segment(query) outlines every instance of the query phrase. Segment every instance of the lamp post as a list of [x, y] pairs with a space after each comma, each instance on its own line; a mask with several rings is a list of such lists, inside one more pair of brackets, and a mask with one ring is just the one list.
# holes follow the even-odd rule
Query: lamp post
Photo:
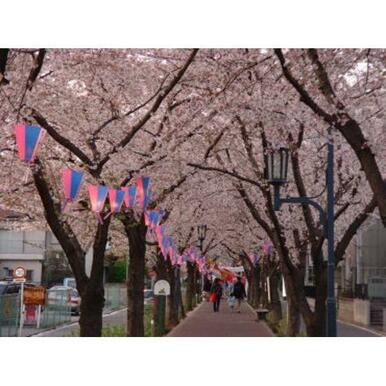
[[199, 225], [197, 226], [197, 230], [198, 238], [200, 242], [200, 250], [202, 254], [203, 252], [203, 243], [206, 237], [207, 229], [207, 225], [205, 224], [201, 225]]
[[274, 195], [274, 210], [279, 211], [282, 203], [311, 205], [319, 211], [321, 222], [324, 227], [324, 234], [328, 244], [327, 284], [327, 336], [332, 337], [336, 337], [337, 332], [336, 319], [336, 306], [334, 286], [335, 256], [334, 258], [334, 161], [334, 147], [331, 127], [328, 131], [329, 139], [327, 145], [328, 150], [327, 161], [326, 188], [327, 186], [327, 205], [326, 210], [322, 208], [319, 203], [308, 197], [292, 197], [280, 198], [280, 187], [287, 182], [289, 150], [286, 148], [282, 148], [268, 152], [265, 156], [266, 177], [269, 183], [273, 185]]
[[[203, 245], [203, 243], [206, 237], [207, 231], [207, 226], [206, 224], [202, 224], [197, 226], [197, 231], [198, 237], [200, 244], [200, 250], [202, 256], [204, 250]], [[203, 291], [204, 285], [204, 279], [205, 281], [204, 275], [201, 275], [201, 291]]]

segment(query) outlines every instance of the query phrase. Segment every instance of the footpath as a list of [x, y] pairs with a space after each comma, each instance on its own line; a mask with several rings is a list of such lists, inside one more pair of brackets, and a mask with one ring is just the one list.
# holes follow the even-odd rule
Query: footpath
[[256, 315], [249, 305], [243, 303], [241, 309], [241, 313], [232, 312], [225, 300], [223, 300], [219, 312], [214, 313], [212, 303], [204, 302], [197, 307], [168, 334], [167, 337], [273, 337], [274, 335], [265, 323], [256, 321]]

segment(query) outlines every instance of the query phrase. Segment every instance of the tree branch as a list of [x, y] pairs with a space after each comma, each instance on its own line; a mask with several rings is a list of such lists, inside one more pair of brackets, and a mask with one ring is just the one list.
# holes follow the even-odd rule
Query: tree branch
[[108, 162], [111, 156], [119, 151], [119, 149], [123, 148], [132, 140], [135, 135], [147, 122], [154, 114], [156, 112], [163, 101], [177, 84], [183, 76], [190, 65], [193, 61], [199, 49], [194, 49], [187, 60], [182, 68], [180, 69], [176, 75], [161, 93], [160, 92], [152, 106], [144, 116], [131, 128], [126, 136], [122, 138], [120, 142], [111, 149], [99, 163], [96, 169], [98, 173], [102, 170], [104, 165]]
[[[31, 107], [31, 115], [40, 126], [44, 128], [51, 137], [58, 143], [68, 150], [77, 157], [84, 163], [91, 168], [93, 165], [93, 163], [89, 157], [80, 149], [68, 139], [61, 135], [56, 128], [53, 127], [38, 111]], [[91, 174], [91, 169], [90, 172]]]
[[346, 230], [340, 241], [337, 244], [335, 251], [335, 264], [339, 263], [339, 261], [343, 259], [344, 254], [349, 244], [359, 228], [365, 221], [368, 217], [369, 214], [373, 212], [376, 206], [376, 200], [374, 195], [372, 200], [367, 204], [363, 211], [358, 214]]
[[235, 172], [231, 172], [227, 170], [215, 167], [206, 166], [194, 163], [187, 163], [188, 166], [203, 170], [216, 172], [231, 176], [241, 181], [247, 182], [255, 186], [259, 186], [260, 185], [258, 181], [253, 180], [246, 177], [241, 176]]
[[[84, 252], [75, 234], [67, 221], [62, 218], [61, 213], [60, 204], [55, 204], [51, 195], [50, 188], [44, 176], [43, 167], [38, 157], [32, 167], [33, 179], [37, 190], [44, 208], [45, 217], [52, 231], [60, 243], [68, 259], [77, 282], [78, 287], [84, 285], [88, 280], [85, 271], [85, 261]], [[78, 288], [81, 293], [83, 288]]]

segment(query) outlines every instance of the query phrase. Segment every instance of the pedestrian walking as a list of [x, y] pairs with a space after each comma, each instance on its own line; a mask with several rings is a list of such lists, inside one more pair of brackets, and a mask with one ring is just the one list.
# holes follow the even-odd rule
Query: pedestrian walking
[[235, 298], [237, 302], [237, 312], [240, 313], [241, 311], [241, 304], [244, 299], [246, 296], [246, 294], [245, 287], [241, 280], [241, 276], [240, 278], [238, 275], [236, 283], [234, 285], [233, 291], [233, 295]]
[[219, 278], [216, 278], [213, 283], [211, 290], [211, 300], [213, 303], [213, 308], [214, 312], [219, 312], [220, 303], [223, 291], [221, 283]]
[[208, 276], [204, 276], [204, 289], [203, 287], [204, 295], [204, 299], [207, 301], [209, 301], [211, 289], [212, 284]]
[[230, 283], [228, 287], [228, 304], [231, 310], [232, 313], [234, 309], [234, 308], [236, 304], [236, 299], [233, 292], [234, 290], [234, 284], [232, 283]]

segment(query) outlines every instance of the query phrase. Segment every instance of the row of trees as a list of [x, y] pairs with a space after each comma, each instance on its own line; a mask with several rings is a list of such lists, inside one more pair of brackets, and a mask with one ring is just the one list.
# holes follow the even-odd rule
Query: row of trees
[[[287, 191], [290, 195], [315, 196], [324, 190], [325, 148], [328, 124], [333, 126], [336, 146], [335, 226], [337, 235], [335, 250], [337, 264], [344, 256], [345, 250], [358, 228], [376, 208], [385, 223], [385, 143], [383, 101], [385, 93], [384, 50], [96, 50], [1, 50], [1, 69], [3, 80], [0, 86], [0, 114], [2, 121], [0, 147], [2, 187], [1, 204], [28, 213], [31, 220], [29, 226], [48, 224], [62, 246], [73, 271], [82, 300], [81, 336], [97, 336], [101, 333], [103, 302], [103, 259], [109, 234], [118, 253], [129, 253], [129, 279], [128, 336], [143, 336], [143, 286], [145, 264], [173, 282], [180, 273], [160, 258], [155, 246], [146, 237], [147, 230], [141, 212], [127, 211], [99, 225], [89, 211], [86, 192], [82, 192], [78, 203], [65, 213], [61, 211], [62, 192], [59, 178], [61, 169], [66, 166], [86, 171], [86, 182], [122, 186], [130, 184], [136, 175], [145, 174], [151, 176], [152, 207], [163, 205], [167, 211], [165, 222], [170, 233], [177, 237], [180, 251], [196, 239], [191, 227], [200, 222], [208, 224], [208, 251], [221, 256], [243, 256], [253, 250], [262, 239], [270, 240], [276, 250], [278, 270], [284, 275], [289, 303], [289, 335], [295, 335], [299, 327], [299, 315], [304, 318], [308, 335], [325, 335], [326, 272], [322, 226], [313, 208], [284, 206], [280, 213], [273, 212], [271, 191], [264, 178], [264, 153], [271, 144], [284, 144], [290, 148], [291, 171]], [[26, 166], [16, 159], [13, 132], [14, 123], [21, 121], [40, 124], [48, 134], [30, 174], [26, 174]], [[317, 290], [315, 310], [310, 309], [303, 288], [306, 260], [310, 256], [313, 262]], [[170, 324], [178, 322], [179, 288], [170, 303]], [[188, 309], [191, 305], [196, 267], [188, 267]], [[90, 276], [85, 272], [85, 253], [91, 245], [93, 249], [93, 262]]]

